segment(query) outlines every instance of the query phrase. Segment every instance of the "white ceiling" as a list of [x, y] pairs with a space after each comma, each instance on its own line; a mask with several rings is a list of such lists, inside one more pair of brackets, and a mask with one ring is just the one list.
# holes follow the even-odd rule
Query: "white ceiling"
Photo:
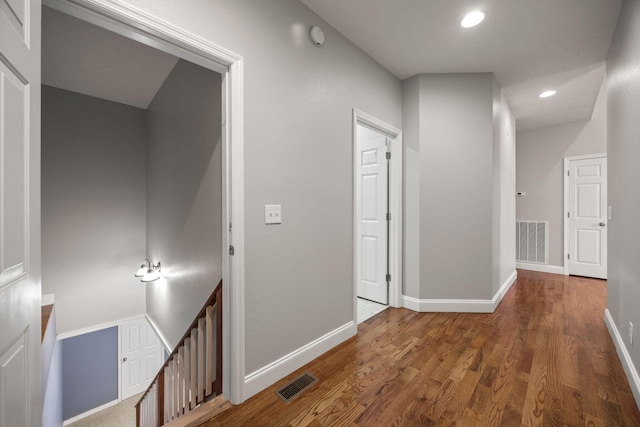
[[47, 7], [43, 7], [42, 30], [42, 83], [51, 86], [146, 109], [177, 62], [177, 58], [165, 53]]
[[[590, 119], [604, 75], [604, 64], [623, 0], [319, 0], [300, 0], [401, 80], [420, 73], [449, 73], [494, 72], [516, 117], [518, 130], [522, 130]], [[486, 12], [486, 20], [477, 27], [464, 29], [459, 25], [462, 18], [468, 11], [480, 9]], [[559, 91], [553, 98], [539, 99], [537, 95], [550, 87]]]

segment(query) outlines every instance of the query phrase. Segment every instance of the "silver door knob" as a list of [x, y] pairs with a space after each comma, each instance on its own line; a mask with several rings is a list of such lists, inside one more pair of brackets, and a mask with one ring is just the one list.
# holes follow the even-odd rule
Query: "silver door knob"
[[604, 227], [606, 224], [604, 222], [600, 222], [599, 225], [599, 226]]
[[122, 360], [123, 363], [127, 361], [127, 357], [124, 357]]

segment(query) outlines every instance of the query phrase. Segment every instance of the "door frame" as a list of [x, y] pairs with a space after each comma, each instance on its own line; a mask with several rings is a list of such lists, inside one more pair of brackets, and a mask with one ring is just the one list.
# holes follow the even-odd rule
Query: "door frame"
[[[43, 0], [43, 5], [53, 8], [103, 28], [219, 73], [222, 77], [222, 167], [223, 187], [222, 202], [223, 206], [222, 231], [223, 320], [223, 395], [234, 404], [242, 403], [245, 399], [244, 386], [245, 370], [244, 305], [244, 57], [197, 36], [143, 11], [115, 0]], [[234, 246], [234, 256], [230, 255], [229, 247]]]
[[[602, 158], [607, 159], [607, 153], [598, 153], [596, 154], [582, 155], [578, 156], [564, 157], [564, 168], [563, 172], [564, 190], [563, 222], [564, 234], [563, 232], [564, 246], [563, 262], [564, 266], [564, 275], [570, 275], [570, 263], [568, 262], [568, 258], [570, 251], [570, 246], [569, 241], [570, 237], [569, 232], [569, 220], [568, 216], [570, 203], [569, 197], [570, 191], [568, 175], [569, 177], [570, 165], [572, 161], [593, 159]], [[608, 175], [606, 178], [608, 183]]]
[[358, 266], [357, 255], [357, 174], [356, 162], [358, 158], [357, 151], [357, 124], [364, 125], [386, 135], [390, 140], [391, 163], [389, 177], [389, 203], [391, 211], [391, 221], [389, 235], [389, 271], [391, 278], [389, 285], [389, 307], [402, 307], [401, 295], [402, 287], [402, 166], [403, 153], [402, 131], [395, 127], [357, 109], [353, 109], [352, 119], [353, 181], [353, 269], [353, 323], [357, 325], [357, 270]]

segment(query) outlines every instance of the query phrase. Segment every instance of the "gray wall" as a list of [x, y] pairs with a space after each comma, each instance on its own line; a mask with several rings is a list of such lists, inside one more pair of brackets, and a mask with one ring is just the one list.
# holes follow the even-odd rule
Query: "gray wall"
[[[420, 277], [420, 294], [408, 296], [425, 299], [454, 298], [491, 299], [492, 261], [492, 177], [493, 113], [492, 109], [493, 91], [493, 74], [424, 74], [419, 76], [419, 156], [419, 162], [408, 161], [405, 167], [405, 179], [418, 173], [412, 168], [419, 168], [419, 209], [420, 227], [419, 276], [410, 272], [418, 266], [410, 264], [411, 259], [405, 259], [405, 268], [410, 277]], [[405, 128], [416, 126], [405, 119]], [[411, 215], [411, 206], [405, 206], [406, 215]], [[414, 284], [407, 283], [406, 289], [415, 288]], [[416, 144], [408, 141], [407, 146]]]
[[517, 133], [516, 180], [516, 191], [526, 191], [526, 197], [517, 197], [517, 219], [522, 220], [549, 221], [549, 265], [563, 267], [564, 238], [563, 234], [564, 172], [563, 158], [566, 157], [607, 152], [607, 102], [604, 81], [590, 120], [524, 131]]
[[403, 81], [403, 143], [404, 147], [403, 156], [404, 179], [403, 186], [403, 217], [403, 295], [419, 298], [420, 294], [420, 204], [421, 197], [420, 188], [420, 176], [421, 172], [420, 157], [420, 129], [421, 124], [420, 115], [420, 74]]
[[144, 286], [133, 278], [133, 273], [145, 254], [145, 232], [146, 114], [144, 110], [43, 85], [42, 97], [42, 294], [55, 294], [57, 314], [58, 334], [144, 313]]
[[64, 421], [100, 406], [118, 399], [118, 327], [112, 327], [62, 340], [62, 380], [63, 402], [63, 415]]
[[500, 87], [494, 78], [493, 97], [493, 256], [492, 263], [493, 269], [492, 296], [500, 289], [515, 271], [516, 266], [515, 255], [515, 230], [516, 208], [515, 192], [516, 176], [516, 126], [514, 117]]
[[[622, 337], [636, 369], [640, 368], [640, 350], [638, 328], [640, 324], [640, 311], [637, 306], [640, 301], [640, 223], [638, 219], [640, 215], [640, 170], [637, 163], [640, 158], [640, 145], [638, 141], [640, 128], [640, 1], [634, 0], [624, 2], [610, 50], [607, 62], [608, 140], [608, 190], [609, 204], [613, 210], [613, 220], [609, 222], [608, 249], [608, 299], [607, 306]], [[635, 337], [635, 345], [631, 346], [628, 337], [628, 327], [630, 321], [636, 326]]]
[[221, 230], [222, 200], [221, 147], [221, 78], [219, 74], [180, 59], [148, 107], [147, 232], [147, 253], [152, 262], [162, 262], [162, 280], [146, 284], [147, 312], [171, 347], [175, 346], [221, 278], [222, 244]]
[[420, 222], [421, 298], [435, 299], [448, 298], [492, 299], [492, 268], [493, 132], [493, 75], [489, 73], [475, 74], [422, 75], [420, 88], [421, 106], [420, 164], [421, 168], [421, 215]]
[[403, 124], [405, 148], [404, 179], [405, 186], [404, 203], [405, 224], [404, 295], [420, 299], [473, 299], [490, 300], [515, 270], [514, 232], [515, 224], [515, 158], [514, 119], [500, 88], [491, 73], [470, 74], [422, 74], [403, 81]]
[[[126, 0], [127, 3], [245, 57], [245, 305], [246, 373], [250, 373], [309, 343], [353, 319], [353, 266], [352, 109], [357, 108], [394, 126], [401, 128], [401, 83], [297, 0], [193, 1], [188, 9], [173, 1]], [[265, 226], [264, 221], [264, 204], [282, 204], [283, 224], [276, 226]], [[313, 25], [319, 25], [325, 30], [326, 42], [321, 48], [311, 44], [307, 33]]]

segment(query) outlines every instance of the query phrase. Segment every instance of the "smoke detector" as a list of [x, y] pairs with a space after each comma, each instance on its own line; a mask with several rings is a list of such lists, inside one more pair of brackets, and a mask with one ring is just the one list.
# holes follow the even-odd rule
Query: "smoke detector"
[[323, 30], [317, 26], [315, 26], [311, 28], [310, 33], [310, 37], [313, 43], [317, 46], [321, 46], [324, 44], [325, 40], [325, 36]]

